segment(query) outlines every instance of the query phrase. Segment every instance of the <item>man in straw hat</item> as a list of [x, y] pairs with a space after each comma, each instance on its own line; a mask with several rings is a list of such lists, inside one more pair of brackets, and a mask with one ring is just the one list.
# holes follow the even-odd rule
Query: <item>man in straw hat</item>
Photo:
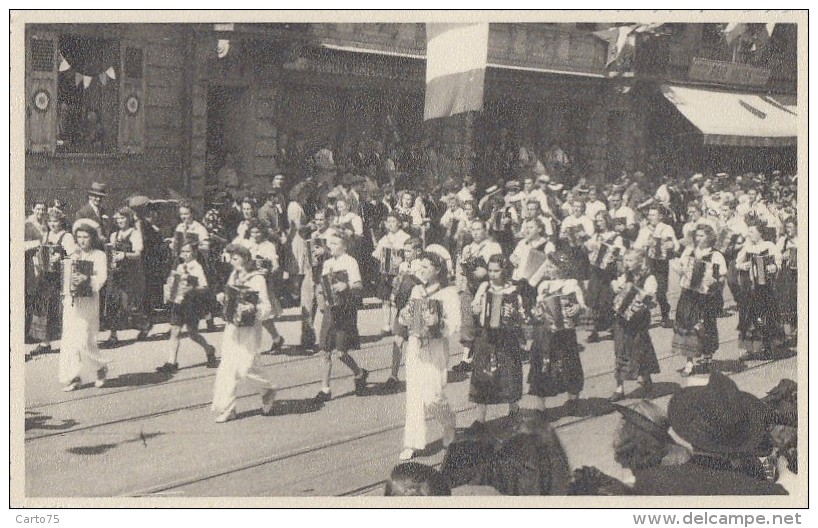
[[100, 237], [104, 240], [108, 234], [108, 227], [107, 225], [108, 217], [105, 211], [102, 207], [102, 199], [108, 196], [107, 191], [107, 186], [103, 183], [93, 182], [87, 193], [88, 197], [88, 202], [75, 213], [75, 220], [88, 219], [93, 221]]

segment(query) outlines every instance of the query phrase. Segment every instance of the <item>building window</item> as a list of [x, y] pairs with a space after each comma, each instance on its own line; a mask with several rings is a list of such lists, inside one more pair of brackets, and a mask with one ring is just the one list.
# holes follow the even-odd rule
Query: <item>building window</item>
[[[63, 35], [58, 38], [60, 60], [57, 90], [57, 128], [56, 151], [66, 153], [116, 153], [119, 123], [120, 81], [120, 46], [118, 40], [69, 35]], [[36, 68], [36, 44], [32, 64]], [[126, 54], [126, 69], [129, 63], [130, 56]], [[141, 53], [138, 66], [141, 74]]]

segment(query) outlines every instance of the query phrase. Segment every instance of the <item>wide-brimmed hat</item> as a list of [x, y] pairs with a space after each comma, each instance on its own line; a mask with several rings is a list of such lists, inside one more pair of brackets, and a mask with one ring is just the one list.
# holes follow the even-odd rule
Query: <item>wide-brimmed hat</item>
[[765, 436], [766, 430], [764, 406], [760, 399], [751, 394], [739, 390], [735, 382], [720, 372], [714, 372], [706, 385], [683, 388], [671, 398], [668, 408], [668, 420], [674, 431], [695, 448], [710, 453], [750, 453], [755, 451]]
[[485, 190], [485, 195], [488, 196], [492, 195], [500, 191], [500, 187], [496, 184], [489, 187]]
[[632, 407], [628, 407], [617, 404], [612, 404], [615, 409], [622, 415], [623, 419], [639, 429], [649, 434], [656, 439], [669, 444], [674, 442], [668, 431], [669, 425], [667, 418], [658, 406], [647, 400], [642, 400]]
[[98, 182], [93, 182], [88, 191], [89, 196], [90, 195], [104, 197], [108, 196], [107, 192], [107, 188], [106, 184]]

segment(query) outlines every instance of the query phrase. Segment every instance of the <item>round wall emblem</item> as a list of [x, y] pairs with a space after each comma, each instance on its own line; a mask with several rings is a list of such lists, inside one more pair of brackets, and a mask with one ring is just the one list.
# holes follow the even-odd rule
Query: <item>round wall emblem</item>
[[50, 105], [51, 94], [45, 89], [41, 89], [36, 92], [33, 97], [33, 102], [34, 106], [38, 111], [42, 112], [46, 112]]
[[130, 95], [127, 99], [125, 103], [125, 107], [127, 111], [130, 115], [135, 115], [139, 110], [140, 106], [140, 102], [139, 98], [135, 95]]

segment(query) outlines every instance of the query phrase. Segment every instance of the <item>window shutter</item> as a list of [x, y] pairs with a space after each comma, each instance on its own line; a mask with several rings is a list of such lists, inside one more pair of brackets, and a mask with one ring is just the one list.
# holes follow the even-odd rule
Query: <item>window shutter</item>
[[26, 52], [27, 65], [26, 88], [27, 99], [26, 103], [27, 147], [28, 151], [54, 153], [56, 148], [58, 104], [57, 98], [58, 92], [58, 39], [56, 34], [45, 32], [38, 32], [30, 35]]
[[144, 145], [145, 113], [145, 57], [144, 50], [132, 42], [123, 40], [121, 51], [121, 97], [118, 144], [120, 152], [132, 154], [138, 154], [143, 152]]

